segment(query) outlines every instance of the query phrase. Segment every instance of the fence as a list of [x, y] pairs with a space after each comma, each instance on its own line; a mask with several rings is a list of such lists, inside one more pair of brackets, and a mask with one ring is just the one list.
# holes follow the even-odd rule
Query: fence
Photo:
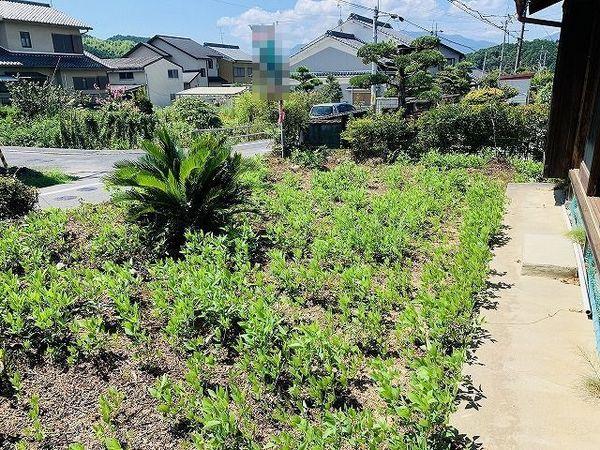
[[232, 127], [199, 129], [195, 131], [198, 134], [208, 133], [219, 134], [226, 137], [231, 143], [238, 143], [255, 141], [265, 139], [269, 139], [273, 138], [273, 132], [268, 131], [256, 132], [252, 132], [252, 125], [243, 125], [245, 126]]

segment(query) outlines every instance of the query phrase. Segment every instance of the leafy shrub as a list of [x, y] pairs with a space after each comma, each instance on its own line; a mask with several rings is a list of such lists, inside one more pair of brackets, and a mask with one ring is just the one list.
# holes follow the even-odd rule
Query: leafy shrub
[[475, 89], [467, 93], [461, 100], [462, 103], [474, 105], [479, 104], [486, 104], [492, 102], [500, 102], [507, 99], [506, 93], [504, 90], [496, 87], [485, 87], [483, 88]]
[[541, 159], [545, 148], [548, 118], [548, 109], [539, 105], [516, 106], [503, 103], [492, 102], [480, 105], [459, 104], [443, 105], [425, 112], [418, 120], [418, 146], [421, 151], [436, 149], [443, 153], [477, 153], [488, 147], [499, 150], [508, 155], [532, 156], [536, 159]]
[[509, 159], [509, 161], [515, 171], [514, 182], [521, 183], [525, 183], [538, 182], [543, 180], [543, 163], [538, 161], [524, 159], [517, 157], [513, 157]]
[[0, 220], [13, 219], [21, 217], [29, 213], [34, 207], [38, 199], [37, 191], [33, 188], [27, 186], [17, 179], [11, 176], [6, 176], [0, 175]]
[[315, 148], [311, 147], [303, 147], [292, 150], [291, 158], [293, 162], [307, 168], [314, 169], [319, 169], [323, 167], [327, 160], [330, 150], [325, 146], [320, 146]]
[[67, 90], [50, 82], [34, 82], [26, 80], [19, 80], [18, 82], [8, 83], [8, 88], [13, 106], [15, 106], [23, 117], [30, 119], [39, 116], [49, 116], [57, 114], [67, 108], [81, 104], [83, 98], [78, 92]]
[[184, 122], [189, 124], [197, 129], [218, 128], [223, 126], [215, 108], [197, 97], [187, 96], [177, 98], [172, 104], [163, 110], [169, 120]]
[[245, 92], [237, 97], [230, 103], [221, 108], [221, 115], [225, 123], [229, 126], [237, 126], [249, 124], [256, 124], [261, 127], [276, 124], [278, 117], [278, 109], [276, 103], [268, 101], [251, 92]]
[[109, 106], [96, 110], [72, 109], [60, 115], [60, 130], [59, 143], [61, 147], [72, 148], [97, 149], [107, 148], [128, 149], [137, 148], [142, 140], [152, 138], [156, 124], [156, 118], [152, 115], [142, 113], [137, 108], [126, 106], [115, 109]]
[[10, 116], [4, 119], [0, 119], [0, 142], [4, 145], [29, 146], [40, 147], [56, 147], [60, 145], [60, 121], [58, 116], [50, 117], [39, 117], [34, 119], [30, 119], [25, 125], [21, 119]]
[[347, 128], [342, 134], [342, 138], [349, 143], [354, 159], [361, 160], [372, 157], [379, 157], [388, 162], [392, 162], [402, 154], [409, 154], [415, 133], [413, 124], [404, 117], [404, 112], [401, 110], [391, 114], [373, 115], [356, 119], [350, 121]]
[[141, 144], [146, 153], [137, 161], [126, 161], [115, 164], [115, 172], [107, 178], [109, 184], [125, 189], [116, 192], [113, 198], [116, 202], [127, 204], [131, 218], [147, 223], [153, 231], [172, 248], [179, 248], [183, 241], [185, 231], [189, 228], [210, 231], [217, 231], [248, 201], [249, 188], [241, 179], [245, 167], [239, 154], [232, 155], [230, 149], [224, 146], [222, 141], [210, 135], [200, 136], [188, 150], [181, 147], [166, 130], [162, 129], [157, 134], [158, 138], [156, 142], [146, 141]]

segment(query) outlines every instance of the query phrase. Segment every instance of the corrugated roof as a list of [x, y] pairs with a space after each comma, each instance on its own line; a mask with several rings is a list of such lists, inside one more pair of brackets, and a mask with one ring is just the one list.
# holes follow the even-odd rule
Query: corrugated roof
[[138, 48], [143, 47], [147, 48], [151, 50], [155, 53], [159, 55], [164, 57], [168, 57], [172, 56], [167, 52], [159, 48], [145, 42], [141, 42], [137, 44], [123, 56], [127, 57], [131, 54], [135, 52]]
[[221, 44], [209, 43], [204, 43], [204, 45], [223, 54], [231, 59], [235, 61], [242, 62], [251, 62], [252, 58], [249, 54], [240, 49], [239, 46]]
[[59, 10], [52, 8], [48, 4], [29, 2], [5, 0], [0, 0], [0, 19], [3, 20], [26, 22], [46, 24], [79, 28], [80, 29], [91, 29], [91, 27], [82, 21], [74, 18]]
[[157, 35], [149, 41], [150, 46], [157, 39], [163, 40], [172, 46], [198, 59], [202, 59], [214, 57], [217, 58], [226, 56], [220, 52], [208, 47], [206, 47], [189, 38], [172, 36]]
[[58, 54], [42, 53], [20, 52], [12, 52], [4, 48], [0, 47], [0, 67], [4, 66], [30, 68], [46, 68], [96, 70], [105, 70], [106, 68], [103, 64], [95, 60], [84, 54]]
[[157, 55], [153, 56], [148, 55], [148, 56], [131, 57], [117, 58], [106, 59], [102, 59], [99, 61], [110, 69], [115, 70], [141, 70], [148, 65], [153, 63], [163, 58]]

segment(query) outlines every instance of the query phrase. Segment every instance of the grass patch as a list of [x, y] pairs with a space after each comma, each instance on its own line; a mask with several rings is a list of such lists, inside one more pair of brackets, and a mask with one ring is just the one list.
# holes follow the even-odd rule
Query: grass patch
[[42, 171], [38, 171], [33, 169], [21, 168], [16, 173], [17, 178], [25, 184], [33, 187], [40, 188], [69, 183], [78, 180], [78, 177], [66, 173], [58, 169], [50, 169]]
[[[488, 245], [500, 226], [504, 203], [504, 185], [469, 163], [452, 162], [452, 167], [403, 163], [392, 165], [359, 165], [345, 161], [326, 171], [290, 170], [278, 159], [268, 165], [253, 160], [253, 213], [242, 217], [217, 234], [188, 233], [182, 254], [171, 258], [149, 258], [145, 248], [143, 230], [124, 221], [122, 210], [110, 205], [33, 213], [21, 223], [0, 225], [0, 336], [4, 345], [0, 405], [4, 427], [0, 432], [5, 438], [58, 449], [77, 443], [89, 448], [111, 444], [113, 448], [160, 448], [175, 445], [219, 449], [447, 448], [447, 421], [454, 410], [462, 366], [477, 327], [476, 294], [484, 289], [491, 252]], [[73, 410], [69, 398], [86, 398]]]
[[[8, 174], [13, 175], [26, 185], [37, 188], [42, 188], [62, 184], [69, 183], [78, 179], [78, 177], [68, 174], [58, 169], [50, 169], [42, 171], [23, 167], [21, 168], [13, 167], [8, 170]], [[0, 169], [1, 173], [6, 174], [6, 170]]]

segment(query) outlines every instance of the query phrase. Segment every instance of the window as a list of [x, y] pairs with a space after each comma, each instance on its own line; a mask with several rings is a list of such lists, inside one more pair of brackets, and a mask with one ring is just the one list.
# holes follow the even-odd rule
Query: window
[[342, 113], [351, 112], [355, 110], [355, 109], [352, 105], [343, 103], [345, 104], [339, 104], [338, 107], [338, 112]]
[[75, 90], [88, 90], [105, 89], [108, 83], [108, 77], [99, 76], [97, 77], [73, 77], [73, 86]]
[[234, 67], [234, 77], [244, 77], [246, 76], [246, 72], [244, 67]]
[[205, 76], [206, 78], [206, 70], [203, 68], [201, 68], [200, 71], [200, 76], [204, 78]]
[[133, 80], [134, 78], [134, 73], [132, 72], [123, 72], [119, 73], [119, 79], [122, 80]]
[[32, 48], [32, 46], [30, 34], [29, 32], [20, 32], [20, 34], [21, 44], [23, 48]]
[[252, 77], [253, 73], [253, 69], [254, 68], [250, 67], [248, 68], [247, 69], [247, 77]]
[[214, 65], [213, 67], [213, 60], [211, 59], [209, 59], [207, 63], [208, 65], [208, 69], [213, 69]]
[[170, 93], [170, 99], [171, 101], [175, 101], [176, 99], [176, 94], [172, 93], [171, 95]]
[[81, 35], [79, 35], [52, 34], [52, 36], [54, 51], [58, 53], [83, 53], [83, 47]]
[[446, 58], [447, 64], [450, 65], [454, 65], [456, 63], [456, 59], [454, 58]]
[[168, 78], [174, 79], [178, 79], [179, 77], [179, 71], [176, 69], [169, 69], [168, 72]]

